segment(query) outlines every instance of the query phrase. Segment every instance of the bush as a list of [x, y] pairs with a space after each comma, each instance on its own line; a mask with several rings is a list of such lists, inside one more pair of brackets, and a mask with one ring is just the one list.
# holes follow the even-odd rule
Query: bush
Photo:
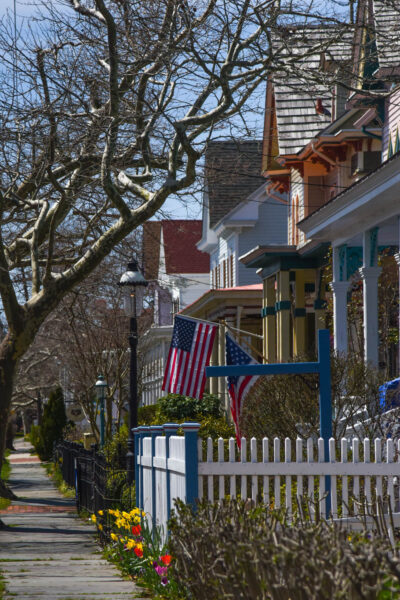
[[[241, 429], [244, 436], [248, 438], [278, 437], [295, 439], [301, 437], [319, 436], [319, 377], [315, 374], [289, 375], [260, 377], [247, 396], [243, 407], [241, 419]], [[344, 436], [347, 428], [352, 427], [361, 420], [363, 424], [358, 433], [360, 438], [380, 436], [384, 433], [385, 418], [379, 400], [379, 387], [383, 381], [379, 372], [366, 365], [362, 357], [356, 354], [350, 354], [345, 357], [332, 352], [331, 357], [331, 377], [333, 420], [333, 437], [338, 441]], [[373, 413], [375, 418], [372, 422], [361, 415], [369, 416]]]
[[182, 421], [186, 419], [198, 419], [210, 417], [216, 418], [220, 418], [222, 414], [219, 397], [206, 392], [201, 400], [177, 394], [170, 394], [158, 400], [158, 405], [163, 416], [171, 421]]
[[159, 407], [158, 403], [153, 405], [149, 405], [138, 407], [138, 421], [139, 425], [148, 426], [156, 423], [158, 419]]
[[37, 425], [32, 425], [29, 434], [27, 434], [27, 438], [35, 449], [36, 450], [40, 441], [40, 427]]
[[201, 424], [199, 434], [202, 438], [211, 437], [215, 439], [219, 437], [228, 438], [235, 435], [233, 426], [227, 422], [222, 410], [220, 400], [217, 396], [205, 393], [202, 400], [176, 394], [170, 394], [160, 399], [157, 404], [140, 408], [138, 416], [139, 425], [158, 425], [167, 422], [172, 422], [181, 423], [187, 421], [195, 421]]
[[35, 437], [35, 444], [31, 435], [31, 440], [41, 460], [47, 461], [51, 459], [53, 452], [54, 443], [62, 439], [63, 435], [63, 431], [67, 423], [67, 419], [65, 409], [62, 390], [59, 387], [50, 393], [49, 401], [44, 407], [41, 425], [38, 427], [39, 431], [39, 438]]
[[316, 524], [305, 522], [287, 524], [282, 515], [269, 512], [263, 506], [248, 510], [244, 503], [227, 501], [213, 505], [205, 503], [199, 504], [195, 513], [191, 508], [180, 502], [176, 504], [176, 515], [171, 519], [170, 528], [169, 551], [174, 558], [171, 564], [171, 576], [187, 594], [188, 598], [199, 600], [219, 600], [224, 597], [239, 600], [303, 600], [362, 599], [369, 600], [398, 598], [400, 590], [400, 561], [386, 536], [371, 533], [353, 534], [323, 521]]

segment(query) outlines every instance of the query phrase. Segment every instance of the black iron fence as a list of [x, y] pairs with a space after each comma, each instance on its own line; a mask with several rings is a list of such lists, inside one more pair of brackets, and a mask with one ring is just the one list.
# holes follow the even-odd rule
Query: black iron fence
[[[55, 460], [59, 465], [64, 481], [76, 490], [76, 502], [78, 511], [84, 510], [90, 513], [98, 514], [99, 509], [105, 511], [110, 508], [128, 511], [133, 507], [134, 491], [127, 481], [126, 458], [125, 453], [120, 450], [110, 458], [98, 451], [94, 445], [91, 450], [87, 450], [80, 444], [64, 440], [55, 446]], [[107, 518], [105, 523], [104, 534], [107, 535]]]

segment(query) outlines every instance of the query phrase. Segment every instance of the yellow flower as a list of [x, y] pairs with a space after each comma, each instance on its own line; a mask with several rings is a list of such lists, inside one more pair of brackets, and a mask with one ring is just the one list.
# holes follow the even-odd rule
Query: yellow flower
[[143, 545], [140, 541], [139, 543], [136, 543], [136, 548], [140, 549], [138, 550], [143, 550]]
[[91, 517], [92, 522], [96, 523], [96, 515], [94, 514], [92, 514]]
[[111, 533], [110, 536], [113, 541], [118, 541], [118, 537], [115, 533]]
[[134, 548], [136, 544], [135, 544], [134, 540], [130, 539], [129, 539], [126, 544], [127, 549], [130, 550]]
[[123, 510], [122, 515], [123, 517], [128, 520], [130, 519], [130, 514], [124, 511]]
[[104, 513], [103, 510], [99, 510], [98, 513], [100, 516], [103, 516]]
[[97, 523], [99, 524], [97, 526], [100, 531], [103, 531], [103, 527], [101, 523]]

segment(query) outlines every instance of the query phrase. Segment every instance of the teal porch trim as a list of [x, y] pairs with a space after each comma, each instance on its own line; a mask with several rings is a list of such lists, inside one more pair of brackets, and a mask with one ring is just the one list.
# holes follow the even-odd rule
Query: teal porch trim
[[261, 317], [264, 318], [268, 316], [275, 316], [276, 312], [275, 307], [273, 306], [266, 306], [268, 307], [263, 307], [261, 310]]
[[291, 308], [291, 302], [288, 300], [284, 301], [280, 301], [276, 302], [275, 307], [275, 309], [278, 313], [278, 311], [286, 310], [290, 310]]

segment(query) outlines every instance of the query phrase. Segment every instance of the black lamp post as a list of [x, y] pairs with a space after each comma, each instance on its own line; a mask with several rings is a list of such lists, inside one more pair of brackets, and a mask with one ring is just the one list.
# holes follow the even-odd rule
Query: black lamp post
[[138, 408], [137, 385], [137, 317], [136, 294], [136, 288], [140, 286], [147, 286], [148, 283], [139, 270], [137, 262], [134, 260], [128, 264], [128, 270], [122, 275], [118, 285], [124, 286], [127, 291], [125, 308], [130, 320], [129, 342], [130, 346], [130, 383], [129, 406], [129, 430], [127, 460], [127, 475], [128, 483], [131, 484], [134, 479], [134, 445], [133, 428], [137, 427], [137, 412]]

